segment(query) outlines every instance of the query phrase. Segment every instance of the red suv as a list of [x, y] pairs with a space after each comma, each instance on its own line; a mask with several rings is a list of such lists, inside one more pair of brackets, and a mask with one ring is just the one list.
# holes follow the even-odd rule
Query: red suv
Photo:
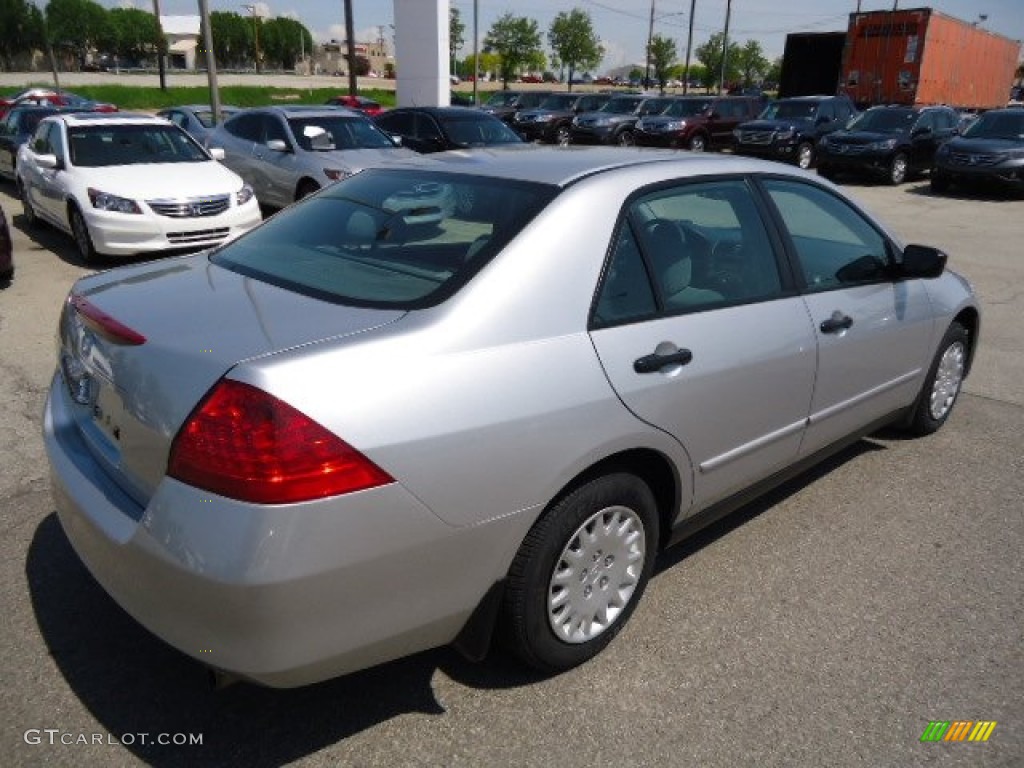
[[644, 117], [636, 125], [634, 135], [637, 145], [668, 147], [700, 151], [723, 148], [732, 144], [732, 130], [741, 123], [756, 118], [762, 108], [762, 99], [755, 97], [685, 96], [677, 99], [659, 114]]

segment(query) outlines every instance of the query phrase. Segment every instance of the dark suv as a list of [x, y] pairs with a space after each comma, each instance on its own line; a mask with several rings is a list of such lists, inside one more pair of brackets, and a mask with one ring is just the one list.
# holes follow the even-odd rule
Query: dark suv
[[842, 171], [861, 172], [883, 177], [893, 185], [901, 184], [909, 175], [928, 170], [940, 145], [957, 134], [958, 114], [949, 107], [880, 106], [869, 109], [855, 118], [846, 128], [829, 134], [818, 144], [818, 170], [821, 175], [831, 177]]
[[511, 125], [515, 115], [519, 110], [537, 108], [546, 97], [550, 96], [552, 91], [525, 91], [503, 90], [494, 93], [480, 108], [484, 111], [497, 117], [506, 123]]
[[579, 114], [573, 119], [570, 132], [572, 143], [589, 144], [616, 144], [629, 146], [634, 144], [634, 130], [636, 122], [642, 117], [660, 113], [674, 100], [670, 97], [646, 97], [642, 95], [615, 95], [598, 110]]
[[855, 107], [847, 96], [806, 96], [781, 99], [769, 104], [755, 121], [740, 124], [734, 132], [734, 151], [739, 154], [752, 155], [794, 163], [801, 168], [809, 168], [815, 161], [815, 146], [822, 137], [845, 126], [850, 117], [856, 113]]
[[562, 145], [567, 145], [571, 142], [570, 129], [573, 117], [580, 113], [598, 110], [612, 97], [610, 93], [589, 93], [585, 94], [565, 93], [553, 93], [543, 100], [537, 108], [524, 110], [517, 112], [512, 122], [512, 128], [528, 141], [540, 141]]
[[660, 114], [643, 118], [636, 124], [635, 137], [637, 145], [683, 148], [695, 151], [724, 148], [731, 145], [733, 138], [732, 132], [739, 124], [756, 118], [764, 105], [758, 97], [720, 97], [694, 96], [677, 98]]

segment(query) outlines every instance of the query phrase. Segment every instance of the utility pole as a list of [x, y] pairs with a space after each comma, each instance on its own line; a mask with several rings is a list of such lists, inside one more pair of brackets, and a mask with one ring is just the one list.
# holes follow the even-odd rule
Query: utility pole
[[256, 74], [260, 74], [260, 52], [258, 30], [257, 6], [254, 4], [246, 4], [241, 6], [242, 8], [251, 12], [253, 19], [255, 54], [255, 70]]
[[474, 0], [473, 9], [473, 46], [474, 54], [473, 53], [474, 62], [473, 99], [474, 105], [478, 105], [479, 55], [478, 14], [478, 0]]
[[354, 26], [352, 4], [351, 0], [344, 0], [344, 10], [345, 16], [348, 70], [349, 90], [349, 95], [353, 96], [357, 95], [356, 55], [355, 51]]
[[722, 95], [725, 87], [725, 80], [727, 68], [727, 63], [729, 40], [729, 28], [731, 12], [731, 0], [727, 0], [727, 10], [724, 30], [721, 71], [720, 76], [719, 95]]
[[646, 60], [644, 82], [644, 88], [646, 91], [649, 87], [651, 62], [651, 46], [653, 38], [655, 11], [655, 0], [651, 0], [650, 14], [649, 19], [649, 28], [646, 49]]
[[213, 41], [208, 4], [207, 0], [198, 0], [201, 19], [201, 26], [203, 31], [205, 54], [207, 69], [211, 108], [215, 124], [220, 124], [222, 118], [216, 65], [213, 47]]
[[159, 0], [153, 0], [154, 11], [159, 37], [157, 45], [158, 70], [159, 74], [159, 86], [161, 91], [166, 91], [166, 76], [164, 55], [163, 48], [166, 43], [162, 28], [161, 20], [161, 12]]
[[684, 72], [684, 79], [683, 90], [684, 94], [688, 94], [689, 80], [690, 80], [689, 69], [691, 58], [691, 54], [693, 35], [695, 10], [696, 0], [691, 0], [688, 31], [687, 45]]

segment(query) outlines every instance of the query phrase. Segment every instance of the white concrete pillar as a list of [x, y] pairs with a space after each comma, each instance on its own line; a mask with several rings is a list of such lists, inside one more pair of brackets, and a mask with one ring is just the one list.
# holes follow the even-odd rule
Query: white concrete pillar
[[398, 106], [446, 106], [450, 104], [449, 0], [394, 0], [395, 34], [395, 59], [397, 71], [396, 96]]

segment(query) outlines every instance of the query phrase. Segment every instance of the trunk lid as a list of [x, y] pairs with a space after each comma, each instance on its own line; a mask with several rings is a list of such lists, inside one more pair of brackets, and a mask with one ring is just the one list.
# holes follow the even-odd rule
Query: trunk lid
[[[305, 296], [236, 273], [210, 263], [206, 253], [119, 269], [85, 278], [73, 288], [74, 303], [66, 304], [60, 324], [60, 361], [76, 426], [92, 454], [125, 491], [143, 506], [165, 474], [170, 445], [179, 428], [206, 392], [230, 369], [241, 361], [324, 340], [356, 334], [396, 321], [405, 311], [348, 307]], [[132, 331], [145, 341], [132, 343]]]

